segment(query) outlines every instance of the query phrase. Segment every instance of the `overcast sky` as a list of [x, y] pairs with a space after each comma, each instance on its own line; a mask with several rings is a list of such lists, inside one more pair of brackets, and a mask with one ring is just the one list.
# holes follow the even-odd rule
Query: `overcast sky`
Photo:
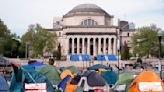
[[20, 35], [24, 34], [27, 31], [28, 25], [38, 23], [42, 25], [43, 27], [48, 28], [52, 28], [53, 21], [53, 17], [56, 16], [61, 16], [65, 14], [78, 4], [89, 3], [97, 4], [99, 6], [107, 12], [115, 17], [114, 21], [116, 21], [118, 18], [123, 20], [127, 20], [135, 23], [136, 27], [141, 27], [146, 25], [155, 24], [164, 30], [164, 0], [0, 0], [0, 18], [8, 27], [11, 31], [13, 33]]

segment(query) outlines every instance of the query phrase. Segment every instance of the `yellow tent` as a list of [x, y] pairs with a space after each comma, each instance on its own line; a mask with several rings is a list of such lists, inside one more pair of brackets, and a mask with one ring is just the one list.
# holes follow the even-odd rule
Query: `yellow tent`
[[68, 75], [72, 76], [70, 77], [73, 78], [74, 76], [74, 75], [72, 71], [70, 70], [64, 70], [60, 75], [61, 81], [63, 79]]

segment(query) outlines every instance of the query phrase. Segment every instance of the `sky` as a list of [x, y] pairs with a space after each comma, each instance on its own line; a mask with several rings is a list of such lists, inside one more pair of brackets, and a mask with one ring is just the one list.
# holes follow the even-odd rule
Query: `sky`
[[156, 24], [156, 25], [164, 30], [164, 0], [0, 0], [0, 18], [8, 27], [12, 33], [15, 33], [21, 36], [27, 31], [29, 25], [37, 23], [41, 24], [42, 27], [47, 28], [52, 28], [53, 21], [53, 17], [58, 16], [60, 17], [70, 11], [71, 9], [80, 4], [89, 3], [95, 4], [102, 8], [103, 9], [108, 13], [112, 15], [114, 15], [114, 24], [117, 24], [118, 19], [122, 20], [126, 20], [130, 22], [133, 22], [136, 26], [136, 28], [144, 26], [148, 26], [152, 24]]

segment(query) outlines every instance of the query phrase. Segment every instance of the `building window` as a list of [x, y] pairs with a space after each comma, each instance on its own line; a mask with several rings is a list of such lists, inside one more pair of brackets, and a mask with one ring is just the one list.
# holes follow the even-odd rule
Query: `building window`
[[94, 20], [90, 19], [87, 19], [83, 21], [82, 20], [81, 25], [86, 26], [94, 26], [99, 24]]

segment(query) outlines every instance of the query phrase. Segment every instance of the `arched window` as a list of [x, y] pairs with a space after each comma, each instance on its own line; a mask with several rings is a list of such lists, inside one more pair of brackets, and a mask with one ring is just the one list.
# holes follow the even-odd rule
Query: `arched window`
[[94, 26], [99, 24], [94, 20], [90, 19], [87, 19], [83, 21], [82, 20], [81, 25], [86, 26]]

